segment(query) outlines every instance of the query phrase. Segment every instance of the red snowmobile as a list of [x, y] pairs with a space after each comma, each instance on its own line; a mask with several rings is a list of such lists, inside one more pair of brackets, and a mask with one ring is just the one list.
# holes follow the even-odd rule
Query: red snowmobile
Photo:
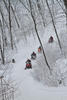
[[26, 65], [25, 70], [28, 69], [32, 69], [31, 59], [30, 61], [29, 58], [26, 62]]
[[50, 37], [48, 42], [51, 43], [53, 43], [54, 40], [52, 36]]
[[34, 51], [31, 55], [31, 59], [35, 60], [36, 58], [36, 53]]
[[38, 52], [40, 53], [42, 51], [42, 47], [40, 46], [39, 45]]

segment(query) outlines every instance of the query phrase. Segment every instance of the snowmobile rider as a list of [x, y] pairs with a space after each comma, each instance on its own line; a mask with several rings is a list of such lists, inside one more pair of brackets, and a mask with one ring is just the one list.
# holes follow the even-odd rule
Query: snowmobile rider
[[41, 52], [42, 48], [43, 47], [39, 46], [38, 51], [39, 52]]
[[31, 69], [32, 67], [31, 60], [29, 58], [26, 62], [26, 64], [25, 71], [27, 69]]
[[31, 60], [29, 59], [25, 62], [27, 63], [31, 63]]
[[53, 36], [50, 36], [48, 43], [49, 41], [49, 43], [53, 43], [54, 39], [53, 40]]
[[36, 53], [34, 51], [31, 55], [31, 59], [36, 59]]

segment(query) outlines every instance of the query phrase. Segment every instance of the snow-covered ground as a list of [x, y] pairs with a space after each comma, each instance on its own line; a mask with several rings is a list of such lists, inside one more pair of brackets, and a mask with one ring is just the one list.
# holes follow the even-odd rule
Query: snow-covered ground
[[[27, 43], [24, 44], [22, 40], [21, 42], [20, 40], [18, 50], [19, 50], [17, 54], [15, 55], [16, 63], [14, 66], [15, 70], [14, 68], [13, 78], [15, 79], [18, 86], [18, 91], [17, 91], [15, 96], [16, 100], [48, 100], [66, 100], [67, 96], [67, 87], [65, 87], [67, 84], [67, 73], [66, 75], [67, 67], [66, 69], [67, 64], [66, 57], [65, 59], [67, 52], [67, 47], [66, 45], [67, 41], [66, 37], [67, 37], [66, 33], [65, 18], [65, 17], [60, 18], [59, 16], [59, 18], [55, 20], [56, 25], [59, 36], [62, 44], [63, 52], [63, 53], [60, 52], [60, 48], [59, 48], [57, 40], [53, 27], [51, 23], [45, 28], [41, 25], [38, 26], [38, 31], [42, 41], [47, 58], [52, 70], [52, 75], [50, 75], [50, 73], [45, 63], [44, 64], [44, 59], [42, 53], [40, 54], [37, 53], [37, 49], [39, 45], [39, 44], [38, 40], [36, 36], [35, 37], [31, 35], [30, 36], [29, 38], [27, 35], [28, 40]], [[24, 70], [25, 66], [25, 62], [30, 56], [33, 51], [35, 51], [37, 55], [37, 59], [33, 61], [32, 62], [32, 70]], [[51, 35], [54, 37], [54, 43], [52, 44], [48, 44], [48, 40]], [[59, 84], [59, 81], [62, 80], [61, 84]], [[59, 9], [58, 11], [58, 13], [60, 13]], [[36, 35], [35, 33], [34, 31], [34, 35]], [[65, 26], [64, 28], [62, 27]], [[58, 9], [60, 8], [56, 8]], [[64, 55], [65, 53], [65, 57]], [[62, 23], [64, 24], [61, 24]]]
[[[23, 41], [19, 42], [18, 51], [16, 55], [14, 55], [14, 57], [16, 61], [16, 63], [14, 65], [14, 69], [13, 74], [12, 76], [15, 81], [16, 81], [18, 89], [16, 93], [15, 94], [15, 100], [66, 100], [67, 96], [67, 88], [62, 85], [59, 85], [59, 87], [48, 87], [48, 84], [44, 84], [44, 86], [41, 81], [39, 81], [34, 77], [36, 73], [35, 74], [35, 70], [38, 66], [38, 62], [36, 62], [40, 60], [39, 58], [41, 57], [42, 59], [42, 54], [38, 54], [37, 51], [37, 49], [39, 45], [37, 38], [35, 42], [34, 41], [33, 37], [31, 36], [29, 39], [27, 44], [23, 44]], [[30, 53], [31, 55], [32, 51], [35, 51], [37, 54], [37, 60], [35, 61], [36, 60], [32, 61], [32, 63], [33, 69], [28, 70], [24, 70], [25, 66], [25, 62], [29, 57], [30, 59]], [[58, 69], [58, 63], [61, 62], [61, 59], [59, 62], [59, 59], [56, 63], [57, 68], [56, 67], [54, 71], [56, 71], [56, 69]], [[65, 65], [63, 64], [67, 65], [64, 63], [67, 63], [67, 62], [65, 62], [67, 60], [62, 60], [63, 61], [62, 64]], [[48, 68], [45, 67], [47, 72], [45, 73], [48, 73], [48, 71], [49, 73]], [[41, 67], [43, 67], [39, 65], [39, 69]], [[47, 78], [49, 76], [43, 76]], [[60, 67], [62, 66], [60, 65], [59, 65]], [[31, 41], [32, 39], [32, 43]], [[32, 44], [33, 42], [33, 46]], [[50, 82], [49, 84], [51, 84]]]
[[[37, 40], [36, 34], [34, 29], [34, 25], [32, 23], [31, 17], [30, 15], [22, 5], [18, 2], [17, 1], [16, 10], [19, 21], [21, 27], [18, 29], [16, 25], [15, 27], [15, 22], [16, 21], [12, 20], [13, 28], [13, 33], [16, 33], [12, 35], [14, 35], [15, 39], [17, 36], [19, 41], [17, 48], [17, 53], [13, 56], [12, 52], [10, 52], [10, 57], [6, 57], [10, 59], [13, 57], [16, 61], [17, 62], [11, 65], [14, 66], [12, 71], [12, 79], [16, 81], [14, 82], [17, 83], [17, 89], [15, 93], [15, 100], [66, 100], [67, 98], [67, 62], [67, 37], [66, 26], [66, 22], [65, 15], [61, 12], [63, 12], [59, 6], [60, 5], [56, 5], [55, 14], [57, 14], [53, 17], [55, 17], [55, 23], [57, 30], [62, 46], [62, 54], [61, 52], [58, 43], [51, 20], [49, 13], [47, 9], [45, 10], [46, 22], [46, 26], [44, 27], [40, 16], [37, 11], [36, 18], [38, 32], [40, 37], [43, 44], [44, 50], [48, 61], [51, 67], [51, 74], [44, 60], [42, 52], [41, 54], [38, 54], [37, 49], [39, 45], [38, 38]], [[30, 56], [33, 51], [35, 51], [37, 55], [37, 56], [36, 60], [33, 60], [32, 63], [32, 69], [28, 70], [24, 70], [25, 66], [25, 63], [28, 58], [31, 58], [31, 56]], [[49, 45], [48, 40], [51, 35], [54, 37], [54, 43], [50, 44]], [[28, 41], [24, 41], [24, 36], [27, 40]], [[61, 80], [61, 84], [59, 84], [60, 82]], [[22, 17], [23, 15], [23, 19]], [[32, 34], [34, 35], [31, 35]], [[12, 56], [11, 55], [12, 54]]]

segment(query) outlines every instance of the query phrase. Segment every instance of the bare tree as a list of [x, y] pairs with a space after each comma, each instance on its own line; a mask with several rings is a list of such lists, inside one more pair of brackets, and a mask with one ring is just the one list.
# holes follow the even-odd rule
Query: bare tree
[[54, 21], [54, 19], [50, 8], [47, 0], [46, 1], [46, 2], [49, 12], [50, 13], [53, 25], [56, 35], [58, 42], [60, 49], [62, 50], [61, 42], [60, 41], [57, 31]]
[[[2, 63], [5, 64], [5, 60], [4, 53], [4, 37], [2, 24], [0, 19], [0, 25], [1, 31], [2, 43], [0, 39], [0, 47], [1, 53]], [[3, 44], [3, 45], [2, 46], [2, 44]]]
[[[12, 11], [17, 24], [18, 28], [20, 27], [17, 17], [13, 8], [11, 4], [11, 9]], [[9, 9], [7, 4], [5, 0], [3, 0], [3, 1], [8, 13], [9, 13]]]
[[64, 4], [67, 10], [67, 0], [63, 0], [64, 2]]
[[0, 88], [0, 100], [14, 100], [14, 91], [15, 93], [14, 88], [11, 84], [8, 83], [10, 82], [6, 82], [6, 79], [5, 81], [4, 76], [0, 76], [0, 85], [1, 83]]
[[35, 0], [37, 1], [37, 5], [40, 15], [41, 15], [44, 27], [45, 27], [44, 15], [41, 7], [40, 0]]
[[62, 9], [66, 16], [66, 11], [65, 10], [62, 6], [58, 0], [56, 0]]
[[13, 50], [13, 39], [12, 32], [11, 19], [11, 5], [10, 0], [8, 0], [9, 6], [9, 27], [10, 37], [11, 47]]
[[1, 88], [2, 92], [1, 90], [2, 96], [2, 100], [6, 100], [4, 99], [3, 88], [3, 76], [0, 77], [1, 83]]
[[4, 15], [0, 6], [0, 14], [1, 12], [2, 19], [4, 22], [7, 28], [9, 28], [7, 23], [4, 17]]
[[22, 0], [19, 0], [20, 3], [26, 8], [29, 13], [30, 11], [26, 5], [24, 4]]
[[15, 18], [18, 28], [20, 28], [19, 21], [18, 23], [17, 17], [13, 8], [11, 4], [11, 9]]

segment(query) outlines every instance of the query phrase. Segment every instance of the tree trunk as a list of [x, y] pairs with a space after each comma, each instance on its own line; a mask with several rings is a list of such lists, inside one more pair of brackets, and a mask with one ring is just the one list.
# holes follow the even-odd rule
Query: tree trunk
[[2, 100], [6, 100], [4, 98], [3, 87], [3, 80], [2, 82], [3, 78], [1, 75], [0, 80], [1, 80], [1, 84], [2, 94]]
[[13, 39], [12, 33], [11, 29], [12, 31], [11, 26], [11, 5], [10, 0], [8, 0], [9, 6], [9, 27], [10, 37], [11, 47], [13, 50]]
[[[11, 9], [15, 18], [18, 28], [20, 27], [19, 23], [16, 16], [15, 12], [11, 4]], [[3, 1], [8, 13], [9, 13], [9, 10], [7, 4], [5, 0], [3, 0]]]
[[2, 63], [5, 64], [5, 60], [4, 53], [4, 36], [2, 24], [0, 19], [0, 21], [1, 33], [2, 39], [2, 43], [0, 40], [0, 47], [1, 53]]
[[5, 24], [7, 27], [8, 29], [8, 25], [4, 17], [4, 15], [0, 6], [0, 11], [2, 18], [5, 23]]
[[[3, 52], [1, 44], [0, 45], [0, 50], [1, 52], [2, 64], [6, 64], [5, 63]], [[1, 42], [1, 41], [0, 40], [0, 42]]]
[[43, 14], [41, 9], [40, 0], [35, 0], [37, 1], [37, 5], [40, 15], [41, 15], [44, 27], [45, 27], [44, 15]]
[[67, 0], [63, 0], [64, 2], [64, 3], [66, 10], [66, 26], [67, 24]]

